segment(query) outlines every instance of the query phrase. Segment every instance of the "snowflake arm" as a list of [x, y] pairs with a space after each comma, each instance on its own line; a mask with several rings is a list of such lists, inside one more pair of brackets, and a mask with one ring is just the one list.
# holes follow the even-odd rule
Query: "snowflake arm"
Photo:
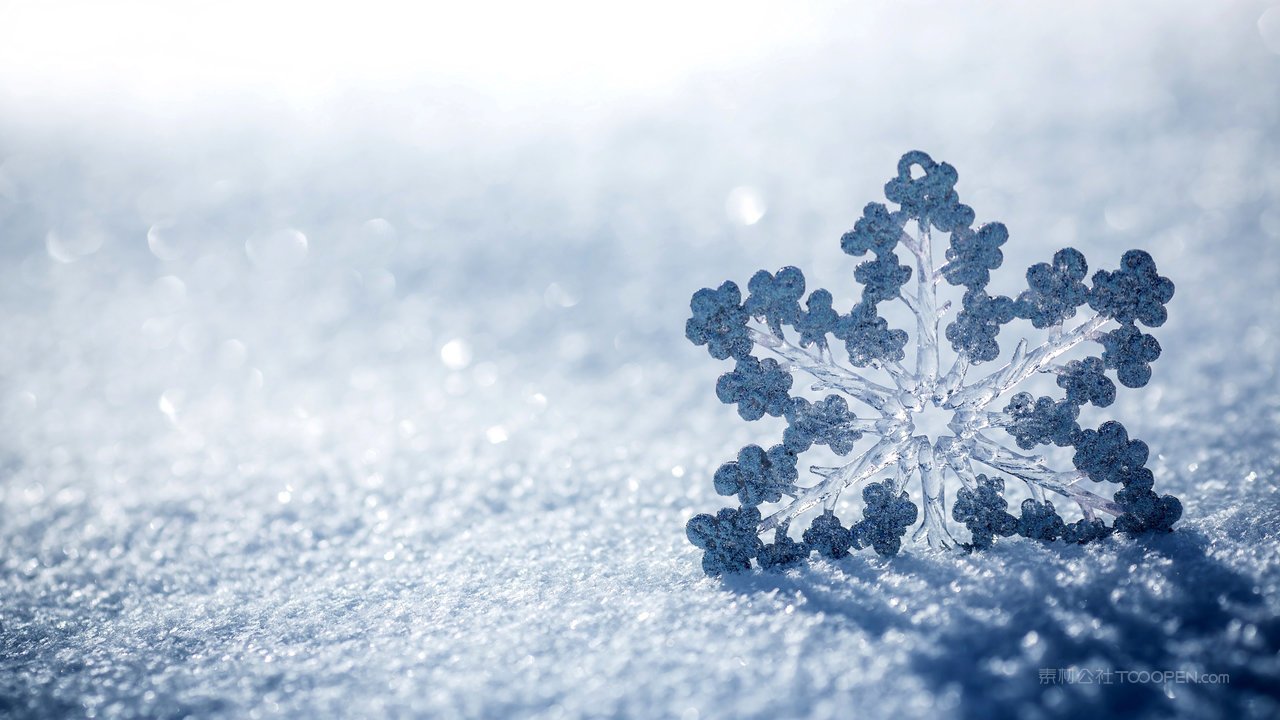
[[749, 337], [758, 345], [773, 352], [786, 360], [793, 367], [804, 371], [817, 379], [822, 387], [838, 390], [882, 412], [894, 403], [894, 391], [890, 388], [877, 384], [846, 368], [827, 361], [821, 354], [794, 345], [782, 337], [749, 328]]
[[1006, 391], [1048, 366], [1056, 359], [1087, 340], [1112, 318], [1098, 314], [1085, 321], [1070, 331], [1062, 333], [1047, 341], [1031, 353], [1025, 351], [1025, 341], [1020, 343], [1009, 363], [986, 378], [960, 390], [948, 399], [945, 406], [951, 408], [984, 408]]
[[[783, 268], [775, 276], [761, 270], [752, 280], [752, 296], [743, 304], [737, 285], [727, 281], [717, 289], [703, 288], [691, 300], [692, 317], [686, 322], [686, 336], [696, 345], [705, 345], [715, 359], [736, 358], [736, 369], [720, 377], [716, 392], [725, 404], [737, 404], [740, 415], [748, 421], [782, 413], [791, 383], [779, 374], [791, 375], [773, 359], [758, 360], [750, 354], [756, 344], [776, 354], [793, 366], [811, 374], [823, 385], [840, 391], [881, 411], [894, 405], [896, 392], [824, 357], [826, 333], [833, 332], [856, 346], [860, 357], [872, 362], [879, 358], [894, 359], [894, 348], [906, 343], [905, 332], [888, 330], [882, 319], [861, 312], [842, 317], [830, 309], [830, 294], [824, 290], [815, 291], [809, 298], [809, 313], [799, 311], [798, 299], [804, 288], [803, 277], [796, 268]], [[801, 346], [791, 344], [781, 330], [783, 322], [801, 328]], [[753, 316], [762, 318], [768, 326], [768, 332], [749, 325]]]
[[1076, 421], [1080, 406], [1066, 400], [1056, 401], [1048, 397], [1034, 398], [1028, 393], [1017, 393], [1005, 409], [1006, 429], [1014, 437], [1019, 447], [1025, 450], [1034, 449], [1037, 445], [1050, 443], [1060, 446], [1072, 445], [1080, 429]]
[[907, 334], [901, 330], [889, 329], [887, 321], [878, 315], [875, 305], [864, 302], [855, 306], [847, 316], [843, 316], [833, 333], [836, 337], [845, 341], [850, 363], [857, 367], [876, 366], [885, 363], [892, 363], [896, 366], [904, 357], [904, 347], [907, 341]]
[[917, 348], [916, 379], [936, 380], [939, 364], [938, 335], [939, 317], [937, 306], [936, 286], [931, 282], [923, 281], [933, 275], [931, 234], [928, 223], [923, 223], [919, 237], [918, 276], [922, 281], [917, 283], [917, 295], [913, 311], [917, 319]]
[[1089, 476], [1084, 471], [1072, 472], [1057, 472], [1048, 467], [1041, 458], [1023, 455], [1004, 447], [978, 433], [973, 450], [973, 459], [998, 471], [1004, 472], [1075, 501], [1086, 514], [1098, 509], [1116, 516], [1123, 514], [1123, 509], [1117, 504], [1075, 485], [1080, 480]]
[[786, 416], [789, 426], [784, 433], [784, 443], [792, 453], [802, 453], [814, 445], [827, 445], [836, 455], [847, 456], [864, 433], [879, 433], [878, 423], [859, 419], [849, 410], [844, 398], [838, 395], [830, 395], [824, 401], [812, 403], [803, 398], [793, 398], [786, 412]]
[[926, 437], [918, 436], [912, 439], [915, 444], [913, 456], [921, 479], [921, 490], [924, 508], [924, 519], [921, 525], [913, 535], [913, 540], [926, 539], [933, 549], [942, 549], [952, 547], [956, 544], [946, 527], [942, 468], [936, 464], [936, 454], [934, 448]]
[[918, 277], [925, 277], [926, 252], [902, 228], [908, 217], [904, 212], [891, 213], [882, 203], [870, 203], [864, 209], [862, 218], [841, 239], [841, 247], [848, 254], [861, 257], [871, 251], [876, 259], [860, 264], [855, 270], [855, 279], [864, 285], [863, 300], [851, 313], [833, 328], [833, 332], [846, 342], [851, 362], [858, 367], [879, 363], [889, 374], [899, 389], [907, 389], [911, 384], [908, 373], [900, 364], [907, 334], [898, 330], [889, 330], [886, 322], [877, 316], [875, 304], [892, 299], [901, 299], [919, 317], [920, 311], [900, 290], [912, 275], [911, 267], [900, 265], [894, 249], [900, 242], [918, 259]]
[[946, 438], [939, 442], [936, 455], [940, 457], [945, 464], [946, 468], [952, 472], [961, 482], [963, 486], [972, 489], [977, 488], [977, 477], [973, 470], [970, 458], [970, 452], [967, 446], [959, 442], [954, 438]]
[[763, 533], [775, 528], [807, 510], [823, 502], [829, 496], [869, 478], [895, 462], [911, 443], [911, 439], [885, 438], [856, 460], [838, 468], [827, 469], [811, 468], [814, 472], [825, 476], [819, 483], [804, 490], [788, 503], [760, 523], [759, 532]]

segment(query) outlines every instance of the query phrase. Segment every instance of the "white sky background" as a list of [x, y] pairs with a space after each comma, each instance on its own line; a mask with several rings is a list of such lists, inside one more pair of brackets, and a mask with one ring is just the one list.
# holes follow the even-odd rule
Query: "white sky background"
[[351, 92], [395, 92], [435, 85], [463, 87], [513, 105], [535, 105], [572, 96], [582, 103], [663, 90], [696, 71], [751, 60], [799, 41], [814, 29], [811, 14], [780, 3], [715, 1], [692, 3], [665, 0], [629, 5], [572, 0], [541, 2], [416, 3], [391, 0], [343, 4], [287, 1], [255, 2], [0, 2], [0, 88], [6, 101], [29, 111], [96, 108], [138, 116], [172, 117], [266, 99], [303, 111], [319, 109]]
[[[899, 102], [907, 91], [920, 94], [922, 110], [965, 105], [963, 114], [946, 111], [946, 125], [989, 131], [995, 110], [1010, 124], [1043, 124], [1046, 116], [1083, 113], [1098, 105], [1155, 106], [1166, 79], [1155, 77], [1168, 60], [1150, 50], [1203, 54], [1205, 41], [1193, 29], [1257, 22], [1254, 54], [1280, 53], [1280, 11], [1263, 2], [1186, 3], [1175, 9], [1160, 3], [791, 3], [747, 1], [604, 3], [579, 0], [446, 3], [373, 0], [363, 3], [127, 0], [111, 2], [0, 0], [0, 113], [10, 129], [55, 127], [101, 134], [116, 121], [127, 127], [240, 126], [322, 126], [366, 103], [380, 106], [356, 125], [415, 132], [414, 108], [446, 98], [471, 98], [494, 111], [485, 120], [507, 128], [539, 121], [576, 124], [613, 117], [679, 93], [691, 80], [722, 77], [782, 78], [784, 86], [806, 85], [837, 62], [854, 82], [830, 91], [870, 102]], [[1031, 83], [1050, 74], [1058, 92], [1046, 93]], [[963, 72], [973, 80], [962, 87], [950, 80]], [[1032, 93], [1045, 96], [1033, 103], [1016, 100]]]

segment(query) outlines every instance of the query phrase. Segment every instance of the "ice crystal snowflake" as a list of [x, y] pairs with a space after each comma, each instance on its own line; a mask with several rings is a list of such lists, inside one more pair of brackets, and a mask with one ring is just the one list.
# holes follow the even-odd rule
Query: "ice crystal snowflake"
[[[1162, 326], [1174, 288], [1145, 251], [1128, 250], [1116, 271], [1097, 271], [1086, 286], [1087, 265], [1083, 254], [1069, 247], [1026, 271], [1028, 287], [1014, 298], [987, 295], [990, 273], [1001, 266], [1008, 230], [996, 221], [974, 228], [975, 212], [958, 200], [955, 168], [917, 151], [904, 154], [884, 193], [899, 209], [872, 202], [840, 244], [846, 254], [870, 257], [853, 271], [863, 290], [847, 315], [833, 309], [833, 294], [817, 288], [802, 302], [806, 280], [794, 266], [752, 276], [745, 301], [733, 281], [694, 293], [685, 334], [717, 359], [734, 359], [735, 369], [719, 378], [716, 394], [748, 421], [775, 415], [788, 423], [781, 443], [767, 449], [749, 444], [714, 474], [714, 487], [721, 495], [736, 496], [741, 506], [693, 517], [686, 528], [689, 539], [704, 551], [703, 568], [709, 574], [777, 566], [804, 560], [814, 551], [835, 559], [867, 546], [884, 555], [897, 554], [909, 526], [921, 521], [913, 536], [936, 548], [955, 546], [946, 518], [944, 475], [960, 480], [951, 518], [966, 527], [970, 540], [961, 547], [975, 551], [1014, 534], [1039, 540], [1084, 543], [1113, 534], [1168, 530], [1182, 513], [1178, 499], [1154, 493], [1147, 446], [1113, 420], [1088, 430], [1077, 423], [1082, 404], [1107, 407], [1117, 394], [1108, 370], [1127, 388], [1146, 385], [1161, 345], [1137, 326]], [[1002, 368], [968, 383], [972, 367], [999, 358], [998, 332], [1017, 318], [1048, 334], [1033, 350], [1023, 338]], [[916, 318], [915, 370], [903, 366], [909, 337], [880, 314], [881, 303], [901, 302]], [[1045, 445], [1074, 446], [1073, 470], [1054, 470], [1046, 458], [1019, 452], [991, 436], [1003, 429], [1021, 451]], [[944, 372], [938, 329], [951, 304], [938, 302], [943, 280], [964, 293], [958, 311], [943, 333], [955, 357]], [[998, 398], [1039, 373], [1052, 373], [1065, 396], [1060, 399], [1017, 392], [1000, 408]], [[865, 482], [863, 519], [846, 527], [835, 514], [841, 491]], [[929, 405], [950, 412], [949, 434], [932, 439], [915, 431], [918, 415]], [[800, 483], [797, 456], [821, 445], [841, 459], [834, 466], [809, 466], [813, 484]], [[1026, 483], [1029, 494], [1016, 516], [1008, 512], [1003, 474]], [[791, 395], [796, 370], [811, 375], [813, 391], [832, 393], [817, 401]], [[798, 542], [787, 532], [794, 519], [821, 504], [822, 508]], [[1102, 354], [1063, 362], [1066, 354], [1090, 340], [1102, 344]], [[1121, 486], [1110, 500], [1085, 488], [1084, 481]], [[1080, 520], [1067, 523], [1050, 500], [1080, 508]], [[936, 232], [950, 235], [944, 263], [935, 265]], [[918, 477], [924, 518], [905, 488]], [[830, 339], [843, 341], [849, 365], [837, 361]], [[849, 401], [868, 407], [874, 416], [856, 416]], [[758, 347], [776, 356], [760, 359], [751, 354]], [[900, 264], [900, 248], [915, 265]], [[854, 453], [865, 436], [871, 447]], [[890, 475], [880, 482], [867, 482], [882, 472]]]

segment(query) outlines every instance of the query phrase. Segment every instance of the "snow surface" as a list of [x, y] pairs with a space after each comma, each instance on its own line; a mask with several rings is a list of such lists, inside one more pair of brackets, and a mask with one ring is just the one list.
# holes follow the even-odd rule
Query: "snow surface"
[[[28, 113], [18, 96], [0, 96], [0, 550], [0, 717], [600, 717], [1058, 717], [1107, 716], [1276, 717], [1280, 712], [1280, 132], [1280, 58], [1261, 3], [1137, 3], [991, 10], [877, 7], [870, 17], [831, 16], [818, 36], [764, 59], [696, 74], [659, 95], [526, 108], [459, 87], [420, 88], [415, 95], [358, 94], [307, 123], [272, 110], [202, 122]], [[847, 307], [856, 289], [838, 240], [912, 147], [957, 166], [962, 199], [1012, 232], [992, 292], [1011, 292], [1026, 267], [1071, 243], [1097, 267], [1114, 267], [1124, 249], [1146, 248], [1177, 285], [1152, 382], [1091, 419], [1117, 418], [1151, 447], [1157, 490], [1179, 495], [1186, 511], [1174, 534], [1067, 548], [1014, 539], [975, 557], [912, 546], [892, 560], [869, 553], [786, 571], [707, 580], [683, 529], [689, 516], [723, 507], [709, 477], [746, 442], [776, 443], [781, 424], [745, 423], [713, 396], [721, 365], [682, 336], [693, 290], [793, 263]], [[1040, 668], [1227, 672], [1231, 683], [1043, 684]]]

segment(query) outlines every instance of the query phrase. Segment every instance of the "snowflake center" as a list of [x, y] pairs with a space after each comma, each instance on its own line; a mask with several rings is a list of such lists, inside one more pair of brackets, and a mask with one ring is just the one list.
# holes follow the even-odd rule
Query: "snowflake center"
[[909, 418], [913, 428], [912, 435], [917, 436], [923, 435], [929, 439], [932, 444], [936, 444], [937, 439], [942, 436], [953, 436], [957, 433], [948, 427], [955, 414], [953, 410], [947, 409], [937, 406], [930, 400], [926, 400], [922, 408], [910, 413]]

